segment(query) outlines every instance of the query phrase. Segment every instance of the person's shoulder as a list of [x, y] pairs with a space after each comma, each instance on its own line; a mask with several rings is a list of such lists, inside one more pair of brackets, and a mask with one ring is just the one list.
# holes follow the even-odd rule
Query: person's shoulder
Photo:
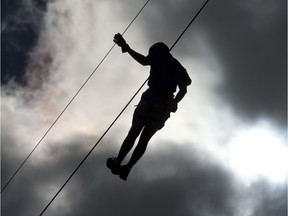
[[171, 57], [173, 64], [177, 71], [180, 71], [180, 73], [185, 71], [186, 73], [186, 70], [183, 66], [176, 58], [171, 55]]
[[192, 81], [188, 74], [186, 69], [184, 67], [176, 58], [172, 57], [173, 59], [174, 64], [177, 72], [178, 82], [188, 86], [189, 85], [193, 82]]

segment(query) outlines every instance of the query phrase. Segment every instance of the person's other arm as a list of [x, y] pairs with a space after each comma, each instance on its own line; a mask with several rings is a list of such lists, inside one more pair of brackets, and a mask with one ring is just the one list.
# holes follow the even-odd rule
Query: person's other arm
[[178, 86], [179, 87], [179, 91], [178, 91], [174, 100], [175, 103], [178, 103], [183, 99], [187, 92], [187, 86], [183, 84]]
[[184, 84], [180, 84], [182, 85], [178, 85], [179, 89], [179, 90], [176, 95], [172, 103], [170, 103], [170, 108], [171, 112], [176, 112], [178, 108], [178, 103], [183, 99], [187, 92], [187, 86]]

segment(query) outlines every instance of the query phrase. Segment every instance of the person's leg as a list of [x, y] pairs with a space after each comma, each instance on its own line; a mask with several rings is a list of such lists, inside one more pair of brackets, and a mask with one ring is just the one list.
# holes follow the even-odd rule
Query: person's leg
[[132, 168], [138, 161], [143, 155], [145, 152], [149, 141], [152, 137], [152, 136], [159, 130], [154, 127], [149, 126], [145, 126], [142, 132], [138, 143], [132, 155], [130, 160], [127, 165], [130, 168]]
[[138, 125], [132, 124], [132, 125], [129, 131], [127, 136], [123, 142], [118, 154], [117, 158], [120, 164], [121, 164], [124, 159], [128, 153], [132, 148], [134, 144], [137, 137], [138, 137], [142, 130], [144, 126], [142, 125]]
[[130, 171], [132, 168], [144, 154], [147, 147], [147, 145], [152, 136], [159, 130], [154, 127], [149, 126], [145, 126], [142, 132], [138, 143], [127, 165], [122, 166], [120, 170], [120, 178], [126, 181]]

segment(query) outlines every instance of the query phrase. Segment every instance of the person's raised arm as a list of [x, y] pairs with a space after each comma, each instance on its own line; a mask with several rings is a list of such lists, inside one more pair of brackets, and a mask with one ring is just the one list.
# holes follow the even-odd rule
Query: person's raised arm
[[135, 51], [129, 47], [128, 51], [127, 51], [130, 55], [132, 57], [139, 63], [143, 65], [143, 66], [150, 65], [149, 61], [147, 57]]
[[117, 45], [121, 47], [123, 53], [126, 52], [128, 52], [136, 61], [145, 66], [145, 65], [149, 65], [149, 61], [148, 58], [141, 54], [135, 51], [129, 47], [129, 46], [124, 39], [120, 33], [119, 33], [114, 36], [114, 40], [113, 40]]

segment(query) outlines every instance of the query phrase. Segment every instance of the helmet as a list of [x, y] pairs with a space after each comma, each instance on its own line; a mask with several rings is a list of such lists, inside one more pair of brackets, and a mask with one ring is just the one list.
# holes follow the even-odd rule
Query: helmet
[[158, 50], [156, 51], [166, 52], [164, 53], [169, 53], [169, 49], [167, 45], [162, 42], [158, 42], [154, 44], [149, 48], [149, 54], [152, 52]]

